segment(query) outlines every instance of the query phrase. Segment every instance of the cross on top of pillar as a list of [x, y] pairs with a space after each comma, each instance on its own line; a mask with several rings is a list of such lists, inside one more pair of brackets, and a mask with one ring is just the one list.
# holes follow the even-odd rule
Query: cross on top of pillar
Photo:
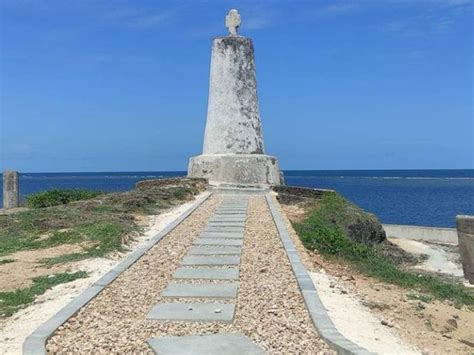
[[235, 9], [231, 9], [228, 14], [225, 18], [225, 25], [228, 29], [230, 34], [233, 35], [237, 35], [237, 30], [241, 24], [241, 17], [237, 10]]

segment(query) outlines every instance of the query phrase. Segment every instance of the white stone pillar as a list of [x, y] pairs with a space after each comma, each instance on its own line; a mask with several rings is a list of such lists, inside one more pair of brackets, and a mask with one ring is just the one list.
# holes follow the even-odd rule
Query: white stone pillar
[[472, 284], [474, 285], [474, 216], [462, 215], [458, 215], [456, 218], [457, 226], [458, 240], [458, 244], [465, 278]]
[[277, 158], [265, 154], [257, 93], [257, 86], [253, 43], [251, 39], [236, 35], [241, 22], [240, 16], [236, 10], [231, 10], [226, 18], [226, 24], [230, 32], [229, 36], [215, 38], [212, 45], [209, 90], [208, 108], [203, 150], [203, 154], [190, 159], [188, 170], [188, 177], [194, 177], [207, 178], [212, 185], [262, 186], [278, 185], [282, 182]]
[[254, 53], [253, 45], [251, 39], [239, 36], [227, 36], [214, 39], [212, 48], [208, 108], [203, 154], [264, 154], [264, 149], [258, 102]]
[[3, 174], [3, 209], [15, 208], [19, 207], [19, 173], [15, 171], [4, 171]]

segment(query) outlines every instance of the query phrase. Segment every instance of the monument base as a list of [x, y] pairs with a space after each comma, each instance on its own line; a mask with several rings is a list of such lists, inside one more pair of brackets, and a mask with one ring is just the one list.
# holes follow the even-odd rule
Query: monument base
[[276, 158], [271, 156], [260, 154], [215, 154], [211, 155], [201, 155], [190, 158], [188, 169], [188, 177], [203, 178], [208, 179], [211, 185], [239, 185], [258, 186], [281, 185], [281, 180], [279, 166]]

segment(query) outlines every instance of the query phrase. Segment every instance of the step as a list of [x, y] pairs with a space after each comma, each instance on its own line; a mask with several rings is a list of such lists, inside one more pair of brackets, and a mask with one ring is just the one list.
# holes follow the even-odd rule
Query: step
[[219, 246], [193, 246], [188, 250], [188, 255], [240, 255], [242, 251], [243, 250], [239, 247], [229, 246], [231, 247]]
[[157, 338], [152, 338], [147, 341], [156, 354], [165, 355], [174, 355], [178, 354], [195, 355], [200, 355], [204, 354], [209, 355], [263, 355], [266, 353], [250, 339], [241, 333], [223, 333], [219, 334], [203, 335], [181, 336], [168, 336]]
[[219, 238], [221, 239], [215, 238], [198, 238], [194, 243], [194, 245], [200, 245], [221, 246], [243, 246], [243, 239]]
[[175, 272], [173, 276], [174, 279], [195, 279], [218, 280], [239, 280], [239, 268], [235, 267], [229, 268], [201, 267], [196, 268], [188, 267], [179, 267]]
[[185, 283], [185, 284], [170, 283], [167, 287], [161, 294], [161, 296], [166, 297], [193, 298], [235, 298], [237, 294], [237, 283], [231, 283], [219, 284], [213, 283], [193, 284]]
[[235, 233], [221, 232], [211, 233], [207, 232], [203, 232], [199, 237], [202, 238], [209, 238], [228, 239], [243, 239], [244, 237], [244, 233]]
[[151, 311], [147, 314], [147, 319], [170, 321], [183, 321], [206, 322], [220, 321], [227, 322], [232, 322], [235, 309], [235, 304], [211, 303], [159, 303], [153, 307]]
[[235, 255], [213, 256], [206, 256], [188, 255], [183, 258], [181, 265], [189, 266], [191, 265], [200, 266], [206, 265], [211, 266], [218, 265], [222, 266], [223, 265], [240, 265], [240, 257]]

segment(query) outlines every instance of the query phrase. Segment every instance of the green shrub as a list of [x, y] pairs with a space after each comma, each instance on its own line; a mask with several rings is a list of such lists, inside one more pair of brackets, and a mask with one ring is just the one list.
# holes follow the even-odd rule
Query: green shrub
[[369, 276], [377, 278], [383, 281], [421, 292], [430, 294], [439, 299], [449, 299], [460, 305], [474, 306], [474, 297], [468, 293], [462, 285], [445, 282], [431, 275], [417, 274], [400, 269], [390, 260], [379, 254], [376, 248], [352, 240], [347, 237], [340, 214], [346, 201], [340, 196], [336, 194], [325, 194], [304, 221], [293, 224], [305, 247], [311, 250], [317, 250], [326, 257], [333, 258], [348, 262], [361, 272]]
[[41, 208], [54, 206], [58, 205], [65, 204], [75, 201], [90, 199], [95, 197], [101, 194], [101, 192], [81, 189], [52, 189], [54, 190], [45, 191], [33, 194], [27, 197], [27, 203], [28, 207], [33, 208]]

